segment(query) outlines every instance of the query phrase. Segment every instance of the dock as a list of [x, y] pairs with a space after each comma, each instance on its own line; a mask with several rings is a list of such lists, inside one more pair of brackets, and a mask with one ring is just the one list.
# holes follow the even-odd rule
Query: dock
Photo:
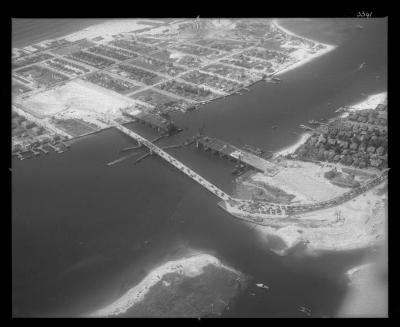
[[136, 160], [135, 160], [134, 164], [136, 164], [143, 160], [149, 156], [151, 155], [151, 153], [147, 153], [143, 155]]
[[183, 144], [174, 144], [176, 145], [171, 145], [163, 147], [161, 148], [164, 150], [168, 149], [172, 149], [182, 147], [185, 145]]
[[48, 154], [50, 152], [48, 151], [41, 146], [37, 148], [42, 151], [44, 154]]

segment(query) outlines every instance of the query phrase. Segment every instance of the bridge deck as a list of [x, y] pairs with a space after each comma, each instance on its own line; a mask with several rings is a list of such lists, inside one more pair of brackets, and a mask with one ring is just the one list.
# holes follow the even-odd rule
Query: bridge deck
[[312, 204], [292, 205], [284, 205], [276, 203], [271, 203], [260, 201], [245, 200], [233, 198], [227, 194], [185, 165], [151, 142], [134, 132], [114, 121], [112, 125], [122, 132], [133, 138], [139, 143], [149, 148], [150, 152], [158, 155], [204, 187], [225, 202], [224, 205], [219, 205], [224, 209], [234, 216], [244, 220], [249, 220], [255, 223], [262, 224], [270, 224], [276, 221], [272, 219], [289, 217], [295, 211], [301, 211], [298, 213], [320, 210], [339, 205], [356, 197], [381, 183], [387, 179], [387, 171], [382, 173], [379, 177], [373, 179], [362, 186], [347, 192], [338, 197], [330, 200]]
[[155, 153], [161, 157], [181, 171], [194, 180], [200, 184], [212, 193], [219, 197], [222, 200], [226, 201], [231, 199], [229, 195], [224, 192], [211, 183], [188, 167], [180, 162], [163, 150], [138, 134], [123, 126], [114, 122], [114, 126], [122, 132], [135, 139], [138, 143], [142, 144], [148, 148], [153, 153]]

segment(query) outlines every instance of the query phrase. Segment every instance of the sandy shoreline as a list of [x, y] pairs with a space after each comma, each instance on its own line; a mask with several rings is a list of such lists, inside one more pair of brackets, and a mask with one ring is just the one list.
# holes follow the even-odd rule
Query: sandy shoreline
[[297, 68], [335, 49], [337, 47], [334, 45], [332, 45], [319, 42], [307, 38], [300, 35], [298, 35], [280, 25], [276, 19], [272, 21], [272, 25], [286, 34], [303, 39], [304, 40], [311, 42], [317, 45], [321, 45], [324, 46], [324, 49], [317, 52], [313, 54], [309, 54], [304, 58], [300, 57], [296, 58], [296, 59], [300, 60], [290, 65], [275, 73], [274, 75], [281, 75], [287, 72]]
[[311, 135], [308, 133], [303, 133], [295, 143], [278, 151], [274, 153], [273, 158], [276, 158], [280, 156], [285, 156], [294, 153], [298, 147], [299, 147], [306, 142]]
[[150, 24], [147, 25], [146, 22], [153, 23], [157, 23], [164, 24], [164, 21], [160, 20], [147, 19], [143, 18], [144, 19], [110, 19], [104, 22], [97, 23], [90, 26], [82, 29], [76, 32], [70, 33], [60, 37], [52, 38], [48, 39], [38, 42], [32, 44], [24, 47], [14, 47], [13, 50], [18, 49], [23, 49], [34, 53], [37, 49], [31, 46], [34, 44], [41, 45], [45, 45], [51, 41], [56, 40], [65, 39], [72, 42], [83, 39], [92, 39], [100, 36], [104, 38], [105, 41], [109, 39], [114, 35], [131, 32], [139, 31], [147, 29], [152, 27], [157, 28], [157, 26]]
[[150, 288], [158, 283], [162, 280], [164, 275], [171, 273], [177, 273], [189, 277], [194, 277], [202, 274], [203, 270], [206, 266], [211, 265], [234, 272], [236, 274], [240, 275], [240, 273], [232, 268], [224, 265], [214, 256], [207, 254], [196, 254], [189, 257], [181, 258], [183, 259], [169, 261], [151, 271], [141, 282], [130, 289], [118, 299], [112, 303], [90, 314], [89, 317], [104, 317], [117, 316], [124, 313], [137, 303], [143, 300]]
[[[378, 94], [369, 95], [365, 100], [349, 106], [348, 105], [349, 111], [356, 111], [366, 109], [375, 109], [377, 105], [382, 103], [386, 103], [387, 99], [387, 92], [385, 91], [386, 92], [376, 93]], [[348, 112], [346, 112], [340, 117], [344, 117], [343, 118], [348, 116]]]
[[349, 280], [349, 288], [345, 298], [336, 316], [341, 318], [350, 317], [387, 317], [388, 313], [387, 301], [388, 291], [387, 281], [381, 276], [381, 271], [388, 270], [376, 262], [369, 262], [353, 268], [346, 272], [346, 276]]
[[[382, 103], [386, 103], [387, 99], [387, 92], [382, 92], [377, 94], [369, 95], [366, 100], [357, 103], [349, 106], [350, 111], [354, 111], [366, 109], [375, 109], [377, 105]], [[297, 141], [293, 144], [278, 151], [274, 153], [273, 158], [281, 156], [286, 156], [286, 155], [294, 153], [296, 150], [298, 148], [306, 142], [311, 135], [311, 134], [307, 133], [303, 133]], [[343, 118], [348, 116], [348, 111], [343, 114], [339, 116]]]

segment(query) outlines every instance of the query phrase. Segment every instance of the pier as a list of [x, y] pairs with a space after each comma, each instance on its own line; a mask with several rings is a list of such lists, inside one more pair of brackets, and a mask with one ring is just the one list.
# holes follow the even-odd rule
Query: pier
[[143, 160], [149, 156], [150, 156], [150, 153], [146, 153], [140, 157], [136, 160], [135, 160], [134, 164], [136, 164]]
[[50, 152], [48, 151], [41, 146], [37, 148], [42, 151], [44, 154], [48, 154]]

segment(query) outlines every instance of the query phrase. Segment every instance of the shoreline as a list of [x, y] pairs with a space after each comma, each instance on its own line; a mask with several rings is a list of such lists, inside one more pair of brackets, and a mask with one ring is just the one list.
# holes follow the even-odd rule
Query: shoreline
[[291, 145], [287, 146], [282, 149], [275, 152], [274, 151], [273, 158], [271, 159], [275, 159], [278, 157], [283, 157], [285, 156], [293, 153], [311, 137], [311, 134], [307, 132], [303, 133], [302, 133], [297, 141]]
[[277, 19], [274, 19], [271, 24], [284, 33], [313, 43], [316, 45], [321, 45], [326, 48], [317, 52], [286, 67], [272, 74], [278, 76], [300, 67], [325, 54], [337, 48], [337, 46], [319, 42], [302, 36], [295, 33], [287, 29], [280, 25]]
[[[384, 91], [384, 92], [368, 95], [366, 99], [364, 100], [348, 106], [350, 112], [366, 109], [375, 109], [377, 105], [388, 102], [387, 101], [387, 91]], [[348, 116], [348, 112], [344, 112], [340, 117], [344, 118]]]
[[211, 255], [203, 253], [199, 253], [193, 255], [187, 256], [180, 259], [167, 261], [154, 269], [143, 279], [138, 284], [131, 288], [115, 301], [108, 305], [89, 314], [88, 317], [104, 317], [117, 316], [126, 312], [133, 306], [143, 300], [145, 296], [149, 291], [151, 287], [159, 283], [163, 279], [164, 275], [171, 273], [175, 273], [183, 275], [188, 278], [197, 276], [203, 273], [203, 268], [209, 265], [213, 265], [220, 268], [225, 269], [239, 275], [241, 273], [232, 268], [224, 265], [219, 259]]
[[107, 41], [107, 38], [113, 35], [132, 32], [143, 32], [150, 28], [154, 28], [158, 27], [145, 22], [158, 22], [162, 25], [166, 24], [163, 21], [144, 18], [142, 19], [117, 18], [117, 19], [110, 18], [105, 20], [102, 22], [97, 22], [91, 25], [82, 28], [74, 32], [55, 37], [47, 38], [40, 41], [29, 42], [24, 46], [12, 46], [12, 52], [17, 49], [26, 50], [33, 54], [37, 49], [31, 46], [36, 45], [44, 45], [52, 41], [64, 39], [72, 42], [83, 39], [92, 39], [99, 36], [103, 37], [103, 41]]
[[[375, 109], [377, 105], [382, 103], [386, 103], [387, 99], [387, 91], [379, 93], [370, 95], [364, 100], [356, 103], [352, 105], [348, 106], [349, 111], [356, 111], [366, 109]], [[273, 159], [281, 156], [285, 156], [293, 153], [302, 145], [306, 142], [311, 135], [308, 131], [301, 134], [298, 140], [294, 143], [277, 151], [273, 155]], [[345, 118], [348, 116], [348, 112], [336, 116], [331, 119], [341, 118]]]
[[374, 260], [366, 263], [361, 264], [348, 270], [345, 275], [348, 280], [348, 289], [345, 297], [336, 315], [339, 318], [348, 318], [387, 317], [388, 313], [387, 293], [388, 289], [387, 281], [381, 277], [382, 270], [387, 272], [387, 267], [385, 267]]

